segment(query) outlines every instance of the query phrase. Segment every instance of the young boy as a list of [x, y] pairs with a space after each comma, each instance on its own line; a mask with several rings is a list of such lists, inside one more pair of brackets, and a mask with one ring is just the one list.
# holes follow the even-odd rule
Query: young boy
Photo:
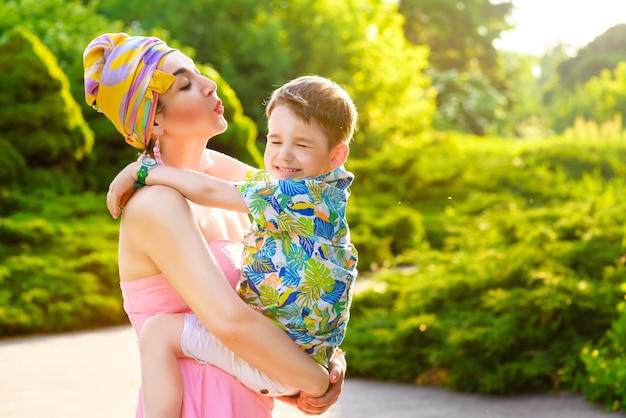
[[[234, 184], [204, 174], [158, 165], [151, 159], [129, 164], [116, 178], [109, 193], [111, 201], [118, 202], [120, 196], [132, 188], [133, 181], [149, 185], [159, 184], [173, 187], [194, 203], [247, 213], [252, 216], [253, 228], [245, 239], [239, 293], [250, 306], [272, 319], [307, 353], [322, 366], [326, 367], [335, 350], [343, 340], [348, 319], [353, 285], [356, 277], [357, 252], [350, 240], [346, 216], [346, 205], [353, 176], [343, 168], [357, 121], [357, 112], [348, 94], [334, 82], [318, 76], [306, 76], [295, 79], [274, 91], [267, 106], [268, 132], [264, 161], [267, 171], [253, 170], [248, 172], [246, 181]], [[249, 388], [269, 396], [294, 395], [295, 391], [254, 368], [227, 348], [204, 327], [194, 314], [155, 317], [145, 326], [159, 327], [158, 340], [140, 346], [166, 345], [165, 355], [142, 355], [142, 368], [158, 369], [162, 377], [143, 382], [144, 399], [151, 403], [166, 399], [157, 394], [180, 390], [178, 365], [174, 359], [186, 356], [217, 366], [233, 375]]]

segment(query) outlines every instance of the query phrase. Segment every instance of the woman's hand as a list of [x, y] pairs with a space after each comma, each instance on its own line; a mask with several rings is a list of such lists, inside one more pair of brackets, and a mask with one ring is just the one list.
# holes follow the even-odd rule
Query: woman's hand
[[141, 164], [137, 162], [133, 162], [128, 165], [114, 178], [109, 187], [106, 200], [108, 209], [113, 218], [117, 219], [121, 213], [121, 209], [125, 206], [136, 189], [134, 186], [136, 172], [140, 169]]
[[338, 350], [335, 354], [329, 366], [329, 376], [330, 384], [326, 393], [321, 397], [315, 398], [303, 393], [298, 396], [292, 397], [280, 397], [279, 400], [297, 408], [307, 415], [319, 415], [327, 411], [333, 405], [337, 402], [342, 391], [347, 365], [343, 352]]

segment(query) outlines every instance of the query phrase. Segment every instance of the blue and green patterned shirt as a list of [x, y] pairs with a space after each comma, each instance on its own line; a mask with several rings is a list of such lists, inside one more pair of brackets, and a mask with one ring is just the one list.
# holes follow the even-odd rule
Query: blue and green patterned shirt
[[238, 183], [237, 188], [249, 208], [253, 223], [252, 230], [246, 237], [244, 244], [240, 293], [245, 301], [275, 322], [318, 363], [327, 366], [335, 348], [343, 341], [348, 320], [353, 287], [356, 276], [357, 252], [351, 241], [346, 216], [346, 207], [349, 194], [348, 188], [353, 180], [353, 174], [340, 167], [319, 177], [300, 179], [271, 179], [266, 171], [249, 171], [246, 182]]

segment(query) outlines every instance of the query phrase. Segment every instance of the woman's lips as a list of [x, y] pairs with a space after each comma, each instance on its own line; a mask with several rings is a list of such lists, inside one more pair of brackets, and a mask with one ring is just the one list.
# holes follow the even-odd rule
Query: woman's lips
[[223, 115], [224, 113], [224, 108], [222, 103], [220, 99], [217, 103], [215, 109], [214, 107], [214, 111], [220, 115]]

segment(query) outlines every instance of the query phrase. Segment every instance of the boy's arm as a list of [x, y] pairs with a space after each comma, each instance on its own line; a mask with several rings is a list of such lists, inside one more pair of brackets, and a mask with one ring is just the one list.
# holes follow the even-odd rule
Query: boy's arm
[[215, 163], [212, 166], [205, 170], [205, 173], [223, 180], [231, 181], [233, 182], [244, 181], [247, 173], [255, 168], [236, 159], [225, 154], [213, 150], [209, 150], [209, 154], [211, 158]]
[[150, 169], [145, 179], [146, 185], [163, 185], [171, 187], [175, 189], [188, 199], [200, 205], [214, 207], [239, 212], [248, 213], [248, 208], [234, 185], [230, 182], [219, 179], [202, 173], [160, 165]]
[[117, 219], [121, 212], [121, 210], [126, 204], [136, 189], [134, 186], [134, 177], [140, 165], [139, 163], [135, 162], [129, 164], [122, 170], [117, 175], [110, 184], [109, 187], [106, 200], [108, 209], [113, 218]]
[[[202, 173], [160, 165], [150, 168], [145, 179], [145, 185], [164, 185], [174, 188], [188, 199], [200, 205], [225, 209], [243, 213], [248, 213], [248, 207], [233, 184]], [[119, 216], [120, 210], [118, 203], [122, 195], [130, 189], [137, 180], [137, 172], [142, 165], [138, 162], [132, 162], [121, 171], [111, 184], [107, 198], [107, 205], [110, 212], [115, 219]]]

